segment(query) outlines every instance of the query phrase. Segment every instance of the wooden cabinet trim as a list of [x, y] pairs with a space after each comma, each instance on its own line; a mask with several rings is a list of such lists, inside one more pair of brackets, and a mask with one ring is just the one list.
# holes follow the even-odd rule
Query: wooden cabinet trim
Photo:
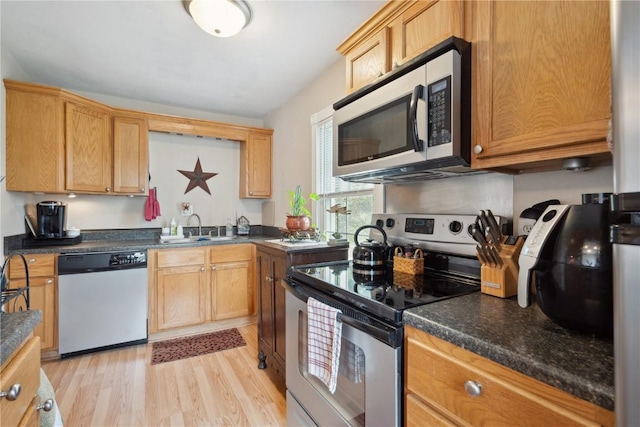
[[349, 51], [362, 42], [378, 32], [383, 28], [400, 13], [405, 10], [418, 1], [425, 1], [423, 0], [411, 0], [409, 1], [390, 1], [386, 3], [335, 49], [342, 55], [346, 55]]

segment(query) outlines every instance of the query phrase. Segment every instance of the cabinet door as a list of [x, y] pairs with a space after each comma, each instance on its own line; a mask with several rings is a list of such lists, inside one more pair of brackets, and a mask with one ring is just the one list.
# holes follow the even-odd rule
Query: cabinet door
[[463, 2], [459, 0], [437, 0], [435, 1], [418, 1], [402, 13], [391, 24], [392, 43], [391, 56], [392, 68], [401, 65], [439, 43], [452, 36], [464, 38], [464, 11]]
[[146, 120], [126, 117], [114, 117], [113, 126], [114, 131], [113, 138], [113, 174], [114, 192], [128, 194], [143, 194], [147, 191], [148, 173], [148, 128]]
[[[34, 330], [34, 334], [40, 337], [41, 341], [41, 350], [45, 351], [57, 349], [57, 341], [56, 337], [57, 329], [57, 312], [56, 305], [57, 297], [56, 289], [57, 289], [55, 277], [31, 277], [29, 285], [30, 308], [34, 310], [40, 310], [42, 314], [42, 321], [38, 324]], [[18, 298], [9, 302], [6, 308], [8, 312], [26, 309], [26, 305], [22, 298]], [[19, 288], [27, 286], [24, 279], [10, 280], [10, 288]]]
[[286, 328], [285, 289], [280, 282], [286, 278], [286, 272], [287, 266], [285, 257], [273, 257], [274, 265], [273, 295], [274, 301], [274, 330], [273, 351], [276, 358], [281, 362], [282, 366], [285, 366], [286, 356]]
[[21, 191], [55, 193], [65, 192], [64, 128], [64, 103], [57, 95], [18, 90], [23, 85], [17, 82], [5, 82], [6, 92], [6, 189], [10, 191]]
[[476, 33], [473, 76], [474, 82], [473, 134], [475, 155], [472, 162], [473, 168], [508, 167], [519, 169], [524, 165], [542, 161], [548, 162], [568, 157], [597, 155], [608, 157], [605, 139], [611, 107], [610, 93], [610, 38], [609, 3], [601, 1], [527, 2], [494, 1], [476, 3]]
[[241, 145], [240, 198], [271, 198], [272, 159], [272, 138], [271, 134], [261, 133], [250, 133], [245, 141]]
[[71, 102], [66, 102], [66, 189], [70, 191], [104, 193], [110, 193], [112, 189], [112, 155], [111, 132], [111, 120], [109, 114], [105, 111]]
[[374, 81], [390, 71], [389, 60], [389, 54], [390, 50], [389, 41], [389, 29], [384, 27], [370, 38], [360, 44], [345, 55], [346, 63], [346, 86], [347, 92], [352, 92]]
[[216, 320], [220, 320], [249, 315], [253, 310], [252, 297], [252, 293], [250, 289], [250, 279], [252, 275], [251, 262], [247, 261], [242, 261], [231, 263], [220, 263], [211, 266], [212, 274], [212, 284], [213, 296], [212, 307], [214, 308], [213, 317]]
[[207, 302], [209, 298], [205, 266], [197, 266], [175, 267], [157, 270], [157, 309], [158, 329], [161, 330], [204, 323], [207, 319]]
[[274, 305], [273, 284], [273, 262], [270, 255], [260, 251], [257, 254], [258, 264], [257, 268], [258, 272], [257, 276], [258, 292], [258, 334], [261, 347], [265, 346], [264, 351], [271, 354], [273, 350], [274, 320], [273, 309]]

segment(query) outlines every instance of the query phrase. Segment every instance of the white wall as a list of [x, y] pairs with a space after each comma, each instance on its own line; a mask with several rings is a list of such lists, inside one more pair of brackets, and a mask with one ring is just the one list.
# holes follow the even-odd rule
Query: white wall
[[345, 74], [343, 61], [339, 60], [310, 84], [305, 89], [284, 105], [268, 114], [265, 118], [265, 126], [274, 129], [273, 170], [273, 190], [272, 199], [275, 204], [275, 225], [281, 227], [285, 225], [288, 203], [286, 190], [295, 189], [296, 185], [301, 184], [304, 194], [312, 191], [312, 138], [310, 120], [312, 114], [316, 113], [329, 106], [339, 99], [345, 96]]

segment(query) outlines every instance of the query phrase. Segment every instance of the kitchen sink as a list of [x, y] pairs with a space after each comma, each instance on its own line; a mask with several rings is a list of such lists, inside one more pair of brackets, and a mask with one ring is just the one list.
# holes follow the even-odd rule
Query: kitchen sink
[[216, 241], [223, 241], [234, 240], [238, 238], [238, 236], [216, 236], [202, 235], [200, 236], [196, 236], [180, 238], [165, 239], [161, 238], [160, 241], [162, 243], [183, 244], [187, 244], [196, 242], [209, 241], [215, 242]]

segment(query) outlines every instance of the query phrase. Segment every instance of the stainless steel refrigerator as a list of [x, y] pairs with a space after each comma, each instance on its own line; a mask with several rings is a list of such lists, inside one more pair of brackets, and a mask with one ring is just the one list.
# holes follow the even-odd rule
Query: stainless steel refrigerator
[[640, 0], [611, 1], [612, 69], [612, 105], [614, 180], [614, 195], [612, 203], [614, 210], [620, 217], [611, 229], [614, 263], [614, 306], [615, 400], [616, 422], [618, 426], [640, 426]]

